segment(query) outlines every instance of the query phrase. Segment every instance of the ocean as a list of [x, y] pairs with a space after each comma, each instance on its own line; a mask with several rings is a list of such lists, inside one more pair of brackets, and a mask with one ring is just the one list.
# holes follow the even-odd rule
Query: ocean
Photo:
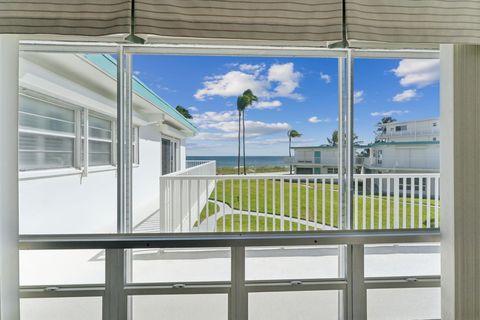
[[[287, 167], [284, 161], [285, 156], [246, 156], [246, 167], [269, 167], [276, 166]], [[237, 167], [237, 156], [187, 156], [187, 160], [216, 160], [217, 168], [228, 167]], [[243, 158], [241, 158], [241, 165], [243, 165]]]

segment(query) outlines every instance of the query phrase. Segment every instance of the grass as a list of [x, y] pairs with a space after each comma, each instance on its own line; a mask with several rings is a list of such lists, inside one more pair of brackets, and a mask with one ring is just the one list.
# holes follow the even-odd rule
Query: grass
[[[327, 225], [338, 227], [338, 185], [326, 183], [324, 191], [321, 183], [317, 183], [316, 190], [313, 182], [299, 184], [293, 180], [291, 187], [289, 181], [282, 182], [269, 180], [258, 180], [258, 186], [254, 179], [250, 184], [250, 212], [265, 212], [281, 216], [280, 198], [281, 188], [284, 193], [284, 204], [283, 213], [287, 221], [290, 216], [295, 219], [299, 217], [306, 220], [315, 221], [315, 215], [319, 223], [323, 222]], [[365, 212], [363, 196], [359, 194], [358, 201], [358, 229], [372, 229], [373, 221], [373, 229], [393, 227], [394, 219], [394, 200], [392, 195], [389, 200], [386, 195], [380, 196], [374, 195], [372, 204], [372, 198], [369, 193], [365, 198]], [[217, 201], [224, 202], [236, 209], [248, 212], [248, 180], [226, 181], [217, 181]], [[430, 218], [433, 226], [434, 213], [434, 200], [422, 199], [422, 203], [418, 198], [414, 198], [412, 203], [410, 196], [406, 202], [406, 227], [411, 228], [411, 211], [413, 206], [414, 213], [413, 228], [423, 227], [427, 226], [427, 205], [430, 205]], [[403, 225], [403, 198], [399, 200], [399, 221], [401, 228]], [[420, 224], [417, 217], [422, 206], [422, 218]], [[391, 212], [387, 220], [387, 209], [389, 203]], [[239, 227], [239, 221], [236, 223], [234, 218], [234, 228]], [[212, 192], [210, 199], [213, 199], [215, 192]], [[265, 191], [268, 195], [265, 203]], [[275, 194], [276, 203], [272, 201]], [[366, 224], [363, 225], [364, 215]], [[240, 198], [240, 189], [243, 193]], [[249, 219], [244, 219], [247, 224]], [[333, 208], [333, 214], [331, 214], [331, 208]], [[316, 212], [315, 209], [315, 198], [316, 200]], [[360, 184], [359, 189], [362, 189]]]
[[[247, 167], [247, 173], [263, 173], [280, 172], [284, 172], [288, 171], [288, 167], [278, 166], [266, 166], [264, 167]], [[237, 168], [233, 167], [221, 167], [217, 168], [217, 175], [237, 174]]]
[[[218, 205], [211, 202], [208, 202], [208, 215], [211, 216], [213, 215], [220, 210], [220, 207]], [[203, 222], [206, 218], [207, 216], [206, 207], [204, 207], [200, 215], [200, 222]], [[196, 227], [198, 226], [198, 222], [199, 221], [195, 222], [194, 227]]]

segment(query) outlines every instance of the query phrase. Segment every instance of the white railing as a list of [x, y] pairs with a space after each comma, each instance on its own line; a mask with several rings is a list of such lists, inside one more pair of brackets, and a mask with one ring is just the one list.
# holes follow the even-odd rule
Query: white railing
[[187, 183], [181, 182], [180, 177], [199, 176], [215, 176], [216, 172], [216, 161], [211, 160], [209, 161], [194, 161], [198, 164], [189, 168], [166, 175], [160, 177], [160, 232], [171, 231], [186, 231], [186, 226], [191, 231], [197, 219], [187, 213], [198, 211], [206, 205], [208, 201], [208, 196], [215, 187], [214, 182], [196, 180], [196, 183]]
[[[198, 166], [203, 165], [203, 164], [212, 162], [212, 160], [186, 160], [186, 169], [187, 169]], [[213, 162], [215, 162], [214, 160]]]
[[[170, 175], [162, 177], [165, 205], [164, 209], [166, 225], [163, 231], [170, 232], [211, 231], [224, 232], [320, 230], [337, 229], [345, 223], [339, 214], [338, 191], [338, 175], [255, 175], [247, 176], [227, 175], [223, 176], [181, 175], [174, 176]], [[360, 174], [354, 176], [353, 187], [353, 211], [351, 225], [353, 229], [380, 229], [431, 228], [439, 226], [439, 174]]]

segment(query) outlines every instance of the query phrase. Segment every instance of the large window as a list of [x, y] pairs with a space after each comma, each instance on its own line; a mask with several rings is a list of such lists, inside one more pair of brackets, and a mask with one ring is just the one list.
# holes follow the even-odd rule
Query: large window
[[[88, 148], [88, 166], [93, 166], [115, 165], [115, 152], [116, 146], [114, 142], [115, 119], [96, 113], [89, 112], [85, 109], [66, 106], [30, 96], [21, 95], [19, 109], [19, 171], [37, 170], [61, 168], [76, 168], [80, 169], [85, 167], [84, 150], [85, 131], [87, 132]], [[134, 164], [139, 164], [139, 128], [134, 126], [132, 134], [132, 151]], [[86, 126], [84, 113], [88, 113], [88, 130], [84, 130]], [[173, 162], [169, 161], [169, 170], [175, 169]], [[81, 152], [77, 152], [77, 145], [79, 143]], [[80, 121], [80, 126], [76, 125]]]

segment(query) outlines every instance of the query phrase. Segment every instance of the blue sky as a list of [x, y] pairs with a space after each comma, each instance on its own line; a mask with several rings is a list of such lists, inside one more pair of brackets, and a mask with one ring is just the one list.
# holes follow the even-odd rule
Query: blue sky
[[[286, 133], [288, 129], [295, 129], [303, 134], [301, 138], [295, 140], [295, 145], [317, 145], [326, 143], [326, 139], [338, 127], [338, 88], [337, 59], [326, 58], [203, 57], [136, 55], [134, 59], [133, 72], [158, 94], [173, 106], [180, 105], [189, 108], [200, 131], [199, 135], [188, 140], [187, 155], [235, 155], [237, 128], [236, 97], [249, 87], [259, 98], [259, 102], [248, 109], [246, 115], [247, 155], [287, 155], [288, 151]], [[390, 115], [399, 121], [439, 117], [439, 65], [437, 60], [357, 59], [355, 63], [355, 131], [362, 142], [372, 142], [376, 123], [385, 115]]]

